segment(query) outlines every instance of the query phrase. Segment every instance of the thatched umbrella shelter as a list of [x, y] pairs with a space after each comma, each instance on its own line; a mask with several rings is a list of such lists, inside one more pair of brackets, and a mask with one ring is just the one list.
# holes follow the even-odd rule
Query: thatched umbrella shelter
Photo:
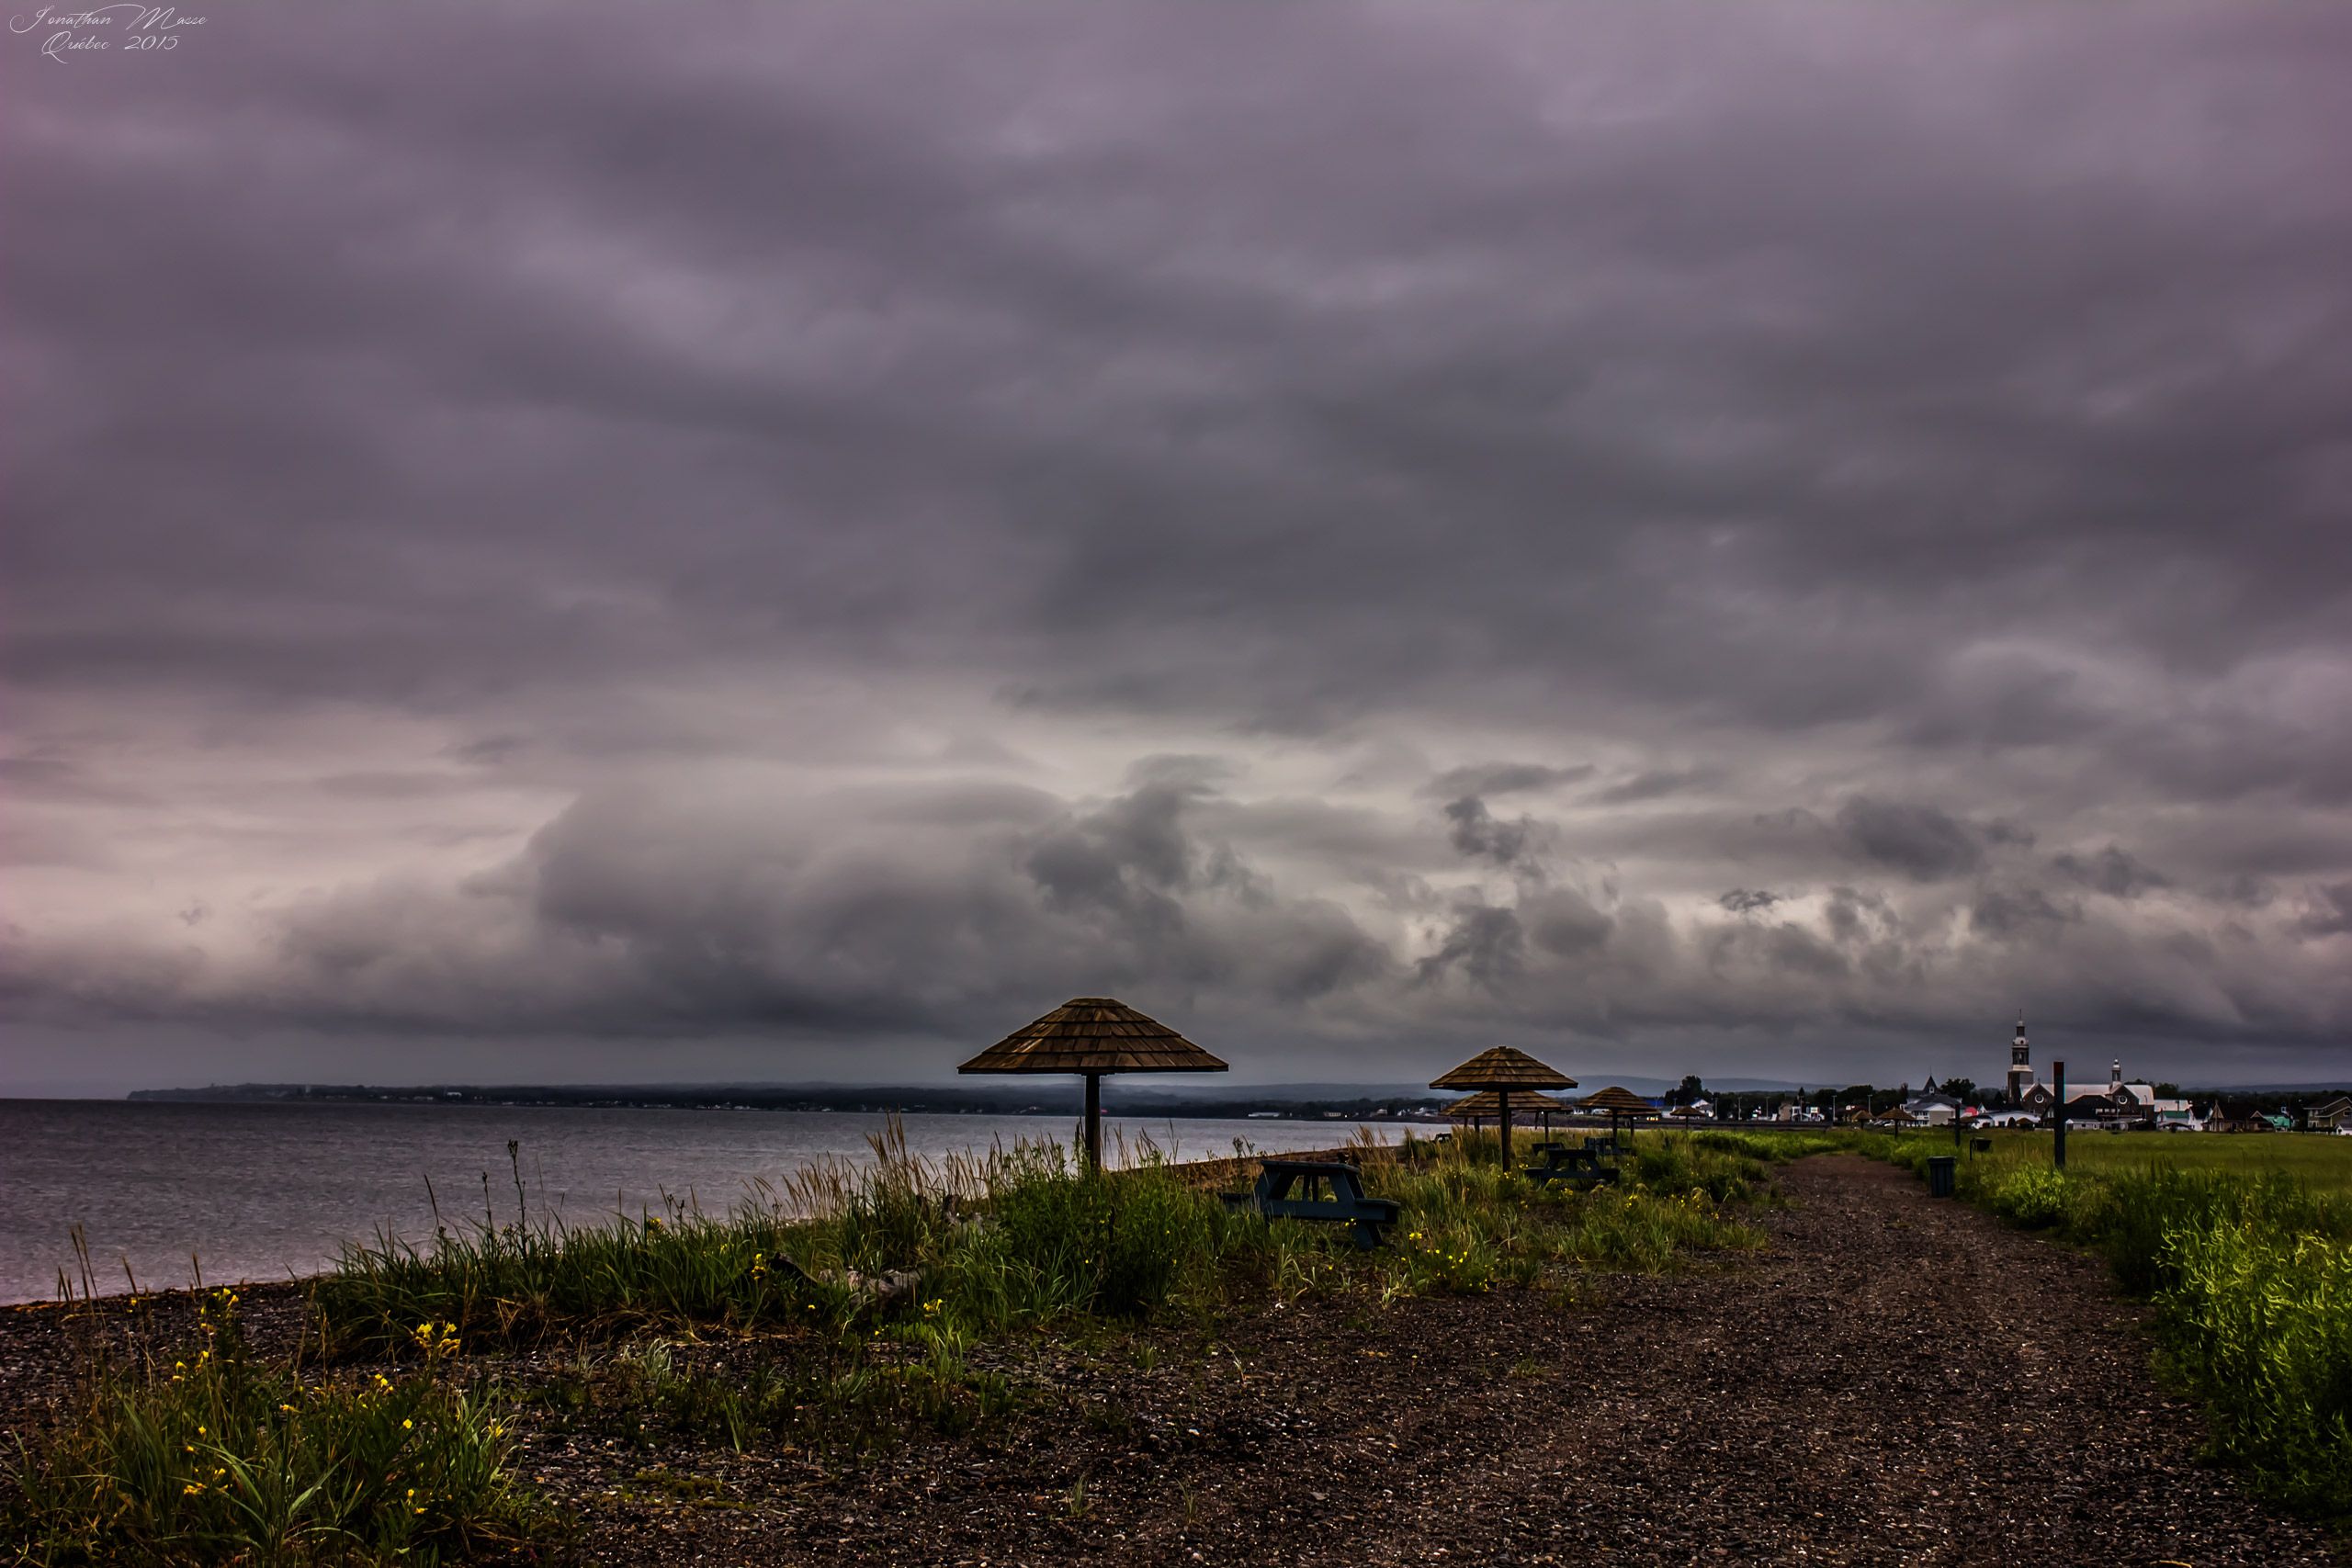
[[1089, 1168], [1099, 1170], [1102, 1165], [1100, 1078], [1109, 1073], [1227, 1071], [1227, 1065], [1166, 1026], [1111, 998], [1077, 998], [1054, 1010], [959, 1066], [959, 1073], [1079, 1074], [1085, 1079], [1084, 1150]]
[[1637, 1120], [1657, 1118], [1660, 1114], [1658, 1109], [1619, 1086], [1611, 1086], [1583, 1098], [1577, 1103], [1579, 1108], [1589, 1112], [1600, 1112], [1609, 1116], [1612, 1145], [1616, 1144], [1618, 1124], [1622, 1119], [1629, 1126]]
[[[1470, 1121], [1474, 1127], [1489, 1121], [1498, 1121], [1503, 1112], [1502, 1097], [1495, 1091], [1487, 1090], [1473, 1094], [1446, 1107], [1445, 1113], [1451, 1121]], [[1513, 1095], [1512, 1107], [1515, 1111], [1533, 1111], [1542, 1115], [1571, 1109], [1569, 1103], [1554, 1096], [1533, 1090], [1521, 1090]]]
[[1493, 1090], [1498, 1096], [1498, 1122], [1501, 1139], [1501, 1157], [1507, 1165], [1510, 1160], [1510, 1098], [1513, 1090], [1571, 1089], [1577, 1087], [1575, 1080], [1522, 1052], [1510, 1046], [1495, 1046], [1431, 1082], [1430, 1088], [1472, 1090]]

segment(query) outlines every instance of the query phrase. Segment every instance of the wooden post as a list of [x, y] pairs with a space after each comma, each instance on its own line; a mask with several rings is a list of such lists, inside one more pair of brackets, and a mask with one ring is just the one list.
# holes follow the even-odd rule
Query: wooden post
[[2065, 1068], [2064, 1061], [2052, 1061], [2053, 1108], [2055, 1115], [2053, 1149], [2054, 1168], [2063, 1171], [2066, 1165], [2066, 1150], [2065, 1146], [2066, 1117]]
[[1500, 1145], [1500, 1156], [1503, 1167], [1507, 1171], [1510, 1164], [1510, 1089], [1498, 1089], [1497, 1092], [1498, 1103], [1498, 1127]]
[[1085, 1156], [1089, 1170], [1099, 1173], [1102, 1168], [1100, 1073], [1086, 1073], [1085, 1077]]

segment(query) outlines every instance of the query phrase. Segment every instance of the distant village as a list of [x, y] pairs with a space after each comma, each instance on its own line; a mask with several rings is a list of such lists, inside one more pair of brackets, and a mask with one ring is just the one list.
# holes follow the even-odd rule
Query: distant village
[[2332, 1091], [2269, 1096], [2187, 1092], [2177, 1084], [2129, 1080], [2120, 1059], [2111, 1060], [2103, 1081], [2039, 1076], [2032, 1063], [2029, 1035], [2021, 1017], [2011, 1043], [2009, 1063], [1999, 1088], [1983, 1087], [1966, 1077], [1949, 1077], [1939, 1085], [1931, 1076], [1916, 1093], [1907, 1084], [1890, 1090], [1870, 1086], [1709, 1095], [1697, 1077], [1687, 1077], [1677, 1090], [1653, 1100], [1668, 1120], [1861, 1125], [1898, 1129], [1909, 1125], [2035, 1128], [2053, 1122], [2062, 1099], [2068, 1124], [2120, 1131], [2253, 1133], [2305, 1132], [2352, 1134], [2352, 1094]]

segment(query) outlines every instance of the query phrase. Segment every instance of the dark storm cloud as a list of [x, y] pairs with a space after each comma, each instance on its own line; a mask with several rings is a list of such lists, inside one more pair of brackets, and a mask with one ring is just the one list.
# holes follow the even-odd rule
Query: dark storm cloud
[[1969, 910], [1972, 930], [1996, 940], [2008, 940], [2029, 935], [2039, 926], [2063, 924], [2081, 919], [2080, 910], [2060, 906], [2041, 890], [2030, 887], [2021, 889], [1986, 889], [1976, 897]]
[[157, 72], [14, 69], [6, 110], [9, 423], [7, 854], [45, 873], [0, 961], [10, 996], [46, 1017], [670, 1036], [763, 1027], [892, 1038], [1127, 982], [1189, 996], [1302, 1049], [1404, 1050], [1445, 1030], [1844, 1029], [1937, 1038], [2021, 998], [2086, 1031], [2311, 1050], [2352, 1022], [2341, 891], [2352, 863], [2352, 17], [2316, 7], [2113, 12], [1398, 8], [988, 10], [571, 6], [562, 14], [406, 4], [223, 19]]
[[1449, 802], [1442, 807], [1451, 844], [1461, 855], [1506, 867], [1517, 865], [1528, 860], [1542, 832], [1534, 818], [1524, 817], [1509, 820], [1497, 818], [1480, 798], [1472, 795]]
[[2090, 856], [2064, 852], [2051, 858], [2051, 868], [2067, 879], [2097, 892], [2119, 898], [2129, 898], [2172, 886], [2168, 879], [2112, 843]]
[[1492, 762], [1453, 768], [1434, 778], [1425, 792], [1430, 795], [1456, 798], [1466, 795], [1483, 796], [1543, 790], [1588, 777], [1594, 772], [1591, 765], [1557, 766], [1523, 762]]
[[1517, 910], [1471, 902], [1460, 908], [1434, 951], [1419, 961], [1418, 973], [1425, 982], [1454, 975], [1477, 987], [1492, 989], [1521, 977], [1525, 963], [1525, 934]]
[[2309, 908], [2298, 923], [2300, 931], [2311, 936], [2334, 936], [2352, 933], [2352, 881], [2313, 888]]
[[1961, 821], [1935, 807], [1858, 797], [1848, 802], [1838, 814], [1836, 826], [1863, 860], [1917, 881], [1933, 881], [1973, 872], [1984, 863], [1986, 842], [1996, 834]]
[[1699, 769], [1652, 769], [1643, 771], [1593, 794], [1592, 802], [1601, 805], [1625, 805], [1662, 798], [1678, 794], [1711, 786], [1722, 781], [1720, 770], [1702, 768]]

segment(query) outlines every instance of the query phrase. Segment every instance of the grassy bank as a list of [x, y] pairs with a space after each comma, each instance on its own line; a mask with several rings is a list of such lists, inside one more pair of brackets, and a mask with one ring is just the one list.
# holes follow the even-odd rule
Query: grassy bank
[[[1998, 1137], [1991, 1153], [1968, 1153], [1956, 1166], [1959, 1196], [2025, 1226], [2102, 1253], [2125, 1290], [2154, 1303], [2163, 1368], [2211, 1410], [2213, 1455], [2242, 1467], [2262, 1493], [2322, 1517], [2352, 1517], [2352, 1140], [2289, 1135], [2070, 1136], [2068, 1170], [2052, 1168], [2048, 1134]], [[1917, 1169], [1951, 1145], [1930, 1136], [1849, 1135], [1857, 1149]]]
[[1264, 1220], [1227, 1208], [1199, 1172], [1139, 1150], [1129, 1169], [1091, 1175], [1048, 1145], [931, 1162], [886, 1139], [870, 1165], [819, 1165], [721, 1215], [684, 1207], [570, 1228], [553, 1220], [445, 1225], [431, 1243], [356, 1245], [309, 1289], [300, 1353], [268, 1365], [247, 1351], [228, 1297], [209, 1303], [194, 1348], [146, 1335], [130, 1355], [93, 1335], [74, 1402], [26, 1439], [0, 1489], [4, 1522], [38, 1563], [435, 1562], [495, 1547], [531, 1551], [553, 1529], [512, 1472], [516, 1422], [653, 1448], [668, 1442], [779, 1452], [835, 1470], [925, 1432], [953, 1436], [1055, 1394], [1048, 1382], [1023, 1382], [1003, 1349], [1038, 1339], [1102, 1345], [1153, 1325], [1206, 1343], [1245, 1314], [1308, 1297], [1376, 1312], [1411, 1297], [1542, 1287], [1570, 1290], [1585, 1269], [1664, 1270], [1693, 1255], [1760, 1246], [1743, 1211], [1773, 1199], [1770, 1166], [1790, 1150], [1730, 1135], [1648, 1134], [1636, 1145], [1620, 1186], [1587, 1191], [1537, 1186], [1498, 1165], [1493, 1135], [1361, 1149], [1366, 1190], [1400, 1205], [1390, 1247], [1360, 1254], [1342, 1227]]

